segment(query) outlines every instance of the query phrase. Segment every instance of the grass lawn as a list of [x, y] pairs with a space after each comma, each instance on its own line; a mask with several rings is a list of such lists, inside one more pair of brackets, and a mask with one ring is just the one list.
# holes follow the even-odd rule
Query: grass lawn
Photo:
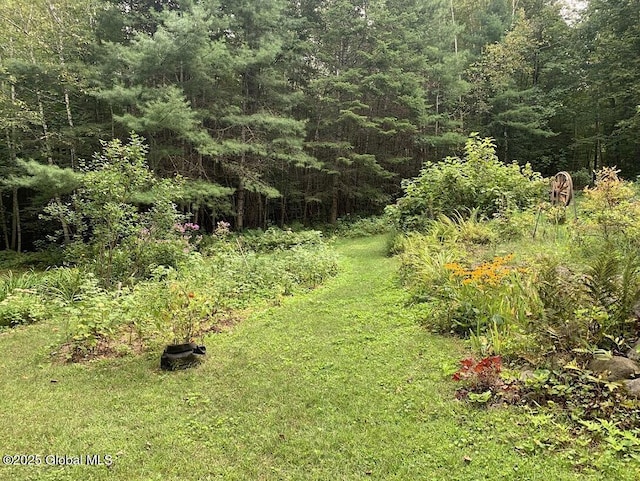
[[454, 400], [455, 385], [444, 374], [465, 354], [461, 342], [434, 336], [421, 328], [403, 306], [404, 294], [395, 282], [396, 261], [384, 256], [384, 237], [341, 241], [336, 247], [341, 257], [341, 273], [316, 291], [285, 299], [282, 305], [256, 312], [229, 332], [207, 336], [208, 360], [197, 369], [166, 374], [158, 369], [160, 353], [77, 365], [52, 365], [48, 356], [54, 325], [34, 325], [0, 333], [0, 454], [39, 454], [44, 464], [45, 455], [112, 455], [112, 466], [0, 466], [1, 480], [323, 480], [565, 480], [640, 480], [639, 467], [614, 458], [603, 464], [602, 472], [575, 469], [571, 459], [590, 456], [589, 448], [572, 448], [564, 427], [543, 415], [533, 416], [518, 408], [480, 409]]

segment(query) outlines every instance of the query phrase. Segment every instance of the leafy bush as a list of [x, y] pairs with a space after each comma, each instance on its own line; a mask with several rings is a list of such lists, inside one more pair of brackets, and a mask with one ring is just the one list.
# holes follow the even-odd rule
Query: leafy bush
[[640, 201], [636, 196], [635, 188], [628, 182], [621, 179], [617, 175], [619, 171], [614, 168], [605, 167], [596, 173], [595, 187], [585, 189], [581, 207], [587, 221], [580, 224], [578, 234], [579, 240], [587, 245], [587, 251], [593, 249], [593, 244], [606, 243], [608, 249], [614, 246], [625, 249], [636, 249], [640, 244]]
[[544, 315], [539, 322], [531, 325], [530, 331], [536, 335], [541, 346], [551, 352], [571, 352], [575, 350], [614, 349], [621, 343], [634, 337], [638, 326], [633, 317], [633, 308], [640, 299], [640, 262], [634, 253], [622, 257], [614, 251], [601, 253], [593, 258], [585, 260], [586, 265], [581, 272], [561, 264], [559, 260], [547, 255], [538, 259], [533, 268], [535, 285], [544, 309]]
[[227, 245], [206, 258], [192, 252], [189, 263], [180, 265], [177, 269], [165, 266], [156, 266], [145, 281], [141, 281], [128, 288], [112, 291], [104, 290], [91, 275], [84, 279], [79, 293], [65, 298], [66, 347], [61, 351], [67, 359], [77, 360], [96, 355], [139, 350], [164, 343], [192, 340], [215, 328], [218, 323], [234, 316], [233, 311], [245, 308], [259, 300], [274, 301], [297, 290], [314, 287], [337, 272], [336, 256], [324, 245], [293, 246], [289, 249], [278, 249], [269, 253], [258, 253], [239, 248], [234, 239], [229, 241], [219, 240], [220, 246]]
[[584, 168], [576, 171], [570, 172], [572, 178], [573, 186], [575, 190], [582, 190], [586, 187], [590, 185], [592, 181], [592, 173], [588, 169]]
[[269, 252], [277, 250], [284, 250], [302, 246], [315, 246], [320, 245], [323, 241], [322, 232], [313, 230], [295, 231], [288, 229], [280, 229], [275, 227], [271, 227], [264, 231], [248, 231], [237, 238], [242, 249], [258, 252]]
[[429, 234], [441, 242], [460, 242], [468, 244], [479, 244], [481, 245], [493, 243], [497, 240], [497, 236], [491, 225], [478, 218], [478, 209], [474, 209], [467, 218], [456, 212], [451, 219], [444, 215], [440, 215], [437, 220], [430, 222], [428, 230]]
[[511, 390], [510, 385], [501, 378], [502, 364], [502, 360], [500, 356], [489, 356], [477, 361], [472, 358], [463, 359], [460, 363], [461, 369], [453, 374], [453, 380], [464, 383], [464, 387], [457, 389], [456, 396], [459, 399], [468, 399], [473, 402], [481, 404], [485, 404], [495, 396], [504, 397]]
[[41, 321], [52, 315], [58, 306], [65, 305], [75, 299], [80, 292], [80, 287], [84, 280], [84, 273], [78, 269], [62, 268], [57, 268], [41, 273], [30, 271], [17, 275], [11, 271], [0, 277], [0, 326], [13, 326]]
[[609, 252], [602, 254], [593, 261], [586, 271], [585, 284], [591, 305], [602, 310], [607, 316], [601, 316], [600, 322], [592, 330], [595, 338], [594, 343], [599, 347], [606, 347], [602, 344], [606, 339], [629, 338], [636, 334], [637, 323], [633, 318], [633, 309], [640, 300], [640, 259], [636, 253], [629, 254], [621, 258]]
[[543, 314], [538, 322], [531, 324], [530, 332], [536, 336], [542, 350], [548, 352], [570, 352], [573, 348], [586, 348], [585, 332], [589, 332], [591, 320], [582, 315], [576, 315], [576, 310], [585, 303], [586, 295], [581, 275], [573, 270], [560, 263], [559, 259], [553, 256], [547, 255], [537, 258], [532, 264], [532, 270], [537, 291], [543, 307]]
[[392, 224], [390, 220], [387, 216], [377, 216], [362, 218], [355, 216], [347, 216], [337, 220], [336, 225], [330, 227], [329, 232], [333, 233], [341, 237], [354, 238], [389, 233], [392, 229]]
[[449, 279], [449, 274], [444, 266], [450, 263], [461, 261], [463, 255], [458, 248], [449, 244], [444, 247], [430, 236], [415, 233], [411, 233], [403, 238], [400, 270], [399, 274], [402, 282], [408, 289], [414, 302], [423, 302], [436, 300], [440, 297], [438, 287], [446, 285]]
[[494, 142], [490, 138], [481, 139], [474, 134], [465, 145], [465, 158], [449, 157], [438, 163], [427, 162], [417, 178], [402, 183], [406, 194], [395, 205], [388, 208], [387, 212], [401, 230], [424, 230], [428, 228], [429, 221], [443, 215], [450, 217], [454, 215], [468, 215], [476, 208], [477, 215], [491, 218], [497, 213], [521, 209], [532, 205], [543, 197], [546, 187], [540, 174], [533, 172], [529, 165], [521, 167], [517, 164], [504, 165], [497, 159]]
[[38, 287], [39, 292], [47, 298], [56, 300], [63, 304], [67, 304], [77, 299], [82, 294], [82, 288], [87, 272], [78, 268], [58, 268], [47, 271]]
[[0, 268], [8, 270], [25, 269], [45, 269], [49, 267], [62, 264], [64, 260], [63, 252], [58, 248], [53, 249], [47, 249], [35, 252], [27, 252], [19, 253], [9, 250], [0, 251]]
[[517, 241], [527, 237], [531, 237], [534, 228], [536, 224], [537, 212], [535, 209], [531, 208], [515, 212], [502, 212], [495, 216], [491, 221], [492, 226], [498, 240], [502, 242]]
[[550, 404], [560, 406], [566, 409], [571, 417], [581, 421], [596, 421], [604, 419], [616, 424], [620, 429], [640, 428], [640, 400], [627, 399], [620, 383], [611, 383], [594, 376], [590, 371], [580, 368], [576, 363], [570, 363], [561, 370], [539, 370], [525, 381], [525, 387], [528, 392], [524, 397], [526, 401], [535, 406]]
[[212, 324], [213, 318], [220, 306], [221, 299], [210, 289], [199, 287], [190, 279], [181, 278], [174, 270], [174, 274], [161, 281], [150, 282], [136, 286], [131, 296], [126, 299], [124, 306], [128, 321], [136, 331], [140, 341], [145, 342], [157, 337], [162, 341], [170, 342], [178, 344], [192, 341]]
[[90, 356], [98, 350], [100, 344], [110, 337], [115, 332], [117, 324], [122, 322], [123, 314], [120, 304], [120, 300], [124, 293], [120, 291], [109, 292], [99, 286], [99, 281], [93, 274], [89, 273], [84, 278], [80, 286], [79, 292], [72, 301], [65, 304], [62, 309], [63, 333], [68, 343], [64, 352], [67, 360], [75, 360]]
[[446, 250], [436, 251], [424, 249], [424, 245], [415, 241], [408, 243], [402, 256], [401, 278], [408, 288], [414, 302], [427, 302], [430, 306], [429, 318], [425, 322], [440, 331], [456, 333], [463, 336], [484, 334], [491, 330], [498, 332], [525, 329], [532, 317], [541, 311], [540, 301], [526, 269], [511, 265], [512, 256], [496, 257], [489, 261], [471, 266], [464, 265], [459, 261], [460, 255]]
[[[176, 232], [176, 225], [181, 225], [182, 219], [171, 200], [179, 195], [179, 183], [169, 179], [159, 179], [154, 176], [146, 162], [147, 149], [141, 138], [133, 134], [130, 143], [124, 144], [117, 139], [103, 143], [103, 151], [96, 154], [91, 161], [82, 163], [84, 170], [80, 185], [69, 204], [63, 206], [58, 203], [51, 204], [46, 210], [50, 217], [64, 220], [63, 229], [67, 231], [74, 228], [75, 242], [68, 246], [67, 253], [70, 262], [88, 266], [93, 269], [102, 285], [107, 287], [136, 275], [148, 265], [156, 265], [169, 257], [169, 262], [175, 262], [176, 245], [164, 249], [157, 246], [158, 241], [177, 240], [184, 237], [184, 231]], [[147, 206], [143, 210], [138, 204]]]
[[41, 321], [45, 319], [49, 312], [47, 308], [40, 298], [35, 290], [15, 288], [0, 303], [0, 327], [15, 326], [23, 324], [29, 324]]
[[38, 276], [34, 271], [28, 271], [21, 274], [16, 274], [12, 271], [9, 271], [0, 277], [0, 300], [4, 299], [11, 294], [14, 290], [19, 289], [27, 290], [35, 287], [38, 285], [40, 276]]
[[115, 279], [123, 280], [132, 277], [139, 279], [149, 279], [154, 271], [158, 266], [170, 267], [175, 269], [182, 265], [187, 264], [193, 260], [197, 261], [199, 257], [195, 251], [196, 247], [186, 238], [170, 237], [163, 239], [157, 239], [143, 233], [141, 236], [131, 237], [124, 242], [122, 246], [114, 251], [113, 262], [113, 275]]

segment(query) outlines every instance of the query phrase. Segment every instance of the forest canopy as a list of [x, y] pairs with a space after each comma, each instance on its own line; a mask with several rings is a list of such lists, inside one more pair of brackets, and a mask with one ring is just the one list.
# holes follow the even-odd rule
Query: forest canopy
[[401, 194], [401, 180], [417, 176], [423, 164], [461, 153], [470, 132], [495, 139], [498, 158], [505, 163], [528, 164], [545, 175], [561, 170], [587, 174], [603, 166], [617, 165], [626, 177], [638, 175], [640, 106], [640, 3], [633, 0], [591, 0], [584, 11], [567, 18], [565, 2], [550, 0], [261, 0], [3, 0], [0, 9], [0, 248], [19, 250], [31, 247], [61, 229], [55, 215], [40, 219], [44, 208], [58, 213], [71, 200], [84, 164], [106, 142], [118, 138], [127, 143], [133, 132], [145, 140], [150, 168], [159, 178], [182, 178], [183, 195], [173, 200], [181, 212], [193, 214], [193, 220], [211, 231], [219, 220], [230, 220], [236, 229], [293, 223], [334, 222], [343, 215], [378, 213]]

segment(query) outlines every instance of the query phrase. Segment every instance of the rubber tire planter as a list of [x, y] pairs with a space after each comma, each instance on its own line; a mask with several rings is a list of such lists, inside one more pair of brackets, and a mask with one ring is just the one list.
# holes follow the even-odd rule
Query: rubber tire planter
[[197, 365], [204, 360], [206, 353], [206, 346], [199, 346], [194, 343], [186, 343], [188, 344], [170, 345], [166, 347], [161, 357], [160, 366], [162, 370], [175, 370], [186, 369]]

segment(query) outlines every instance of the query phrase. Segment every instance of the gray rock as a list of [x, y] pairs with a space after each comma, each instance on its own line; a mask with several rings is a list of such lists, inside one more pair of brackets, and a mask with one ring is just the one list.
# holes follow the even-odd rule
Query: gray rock
[[640, 378], [636, 379], [630, 380], [626, 380], [625, 379], [624, 384], [628, 392], [628, 393], [631, 397], [640, 398]]
[[595, 372], [606, 376], [608, 381], [615, 381], [632, 378], [640, 374], [640, 366], [637, 362], [625, 357], [619, 356], [614, 356], [609, 359], [593, 359], [589, 365], [589, 369]]
[[627, 353], [627, 357], [635, 361], [639, 361], [640, 359], [640, 340], [638, 340], [635, 344]]
[[529, 380], [535, 378], [535, 372], [529, 369], [524, 369], [526, 370], [521, 371], [519, 378], [521, 382], [525, 383]]

